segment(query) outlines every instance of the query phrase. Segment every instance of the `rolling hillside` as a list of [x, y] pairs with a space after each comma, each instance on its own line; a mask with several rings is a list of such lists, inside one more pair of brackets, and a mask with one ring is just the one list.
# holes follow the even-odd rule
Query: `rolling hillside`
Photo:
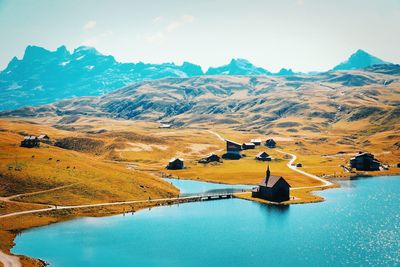
[[385, 65], [362, 70], [346, 71], [334, 71], [312, 76], [300, 75], [280, 77], [260, 76], [210, 76], [186, 78], [171, 78], [137, 83], [98, 97], [86, 97], [63, 100], [52, 104], [1, 112], [0, 116], [34, 117], [63, 116], [59, 124], [67, 124], [70, 119], [77, 115], [166, 122], [178, 126], [198, 124], [226, 124], [235, 129], [250, 130], [267, 133], [273, 128], [277, 128], [295, 133], [300, 130], [315, 132], [323, 132], [325, 128], [338, 123], [347, 123], [351, 125], [365, 124], [372, 131], [381, 131], [388, 128], [393, 129], [398, 127], [400, 82], [399, 65]]

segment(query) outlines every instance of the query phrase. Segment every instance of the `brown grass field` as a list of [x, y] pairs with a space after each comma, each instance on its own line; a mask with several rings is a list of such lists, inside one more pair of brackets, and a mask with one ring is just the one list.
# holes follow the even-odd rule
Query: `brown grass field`
[[[329, 179], [347, 179], [352, 176], [361, 175], [391, 175], [400, 173], [400, 169], [394, 166], [400, 162], [400, 149], [393, 144], [400, 140], [398, 131], [376, 132], [364, 120], [351, 125], [341, 122], [332, 125], [323, 132], [316, 133], [298, 130], [294, 132], [271, 130], [282, 134], [266, 136], [255, 132], [241, 131], [225, 125], [215, 125], [211, 128], [201, 125], [195, 125], [187, 128], [159, 129], [157, 123], [84, 117], [64, 128], [56, 126], [59, 118], [19, 119], [0, 119], [0, 197], [51, 189], [56, 187], [65, 186], [61, 189], [14, 198], [11, 202], [0, 201], [0, 215], [12, 212], [41, 208], [47, 205], [71, 205], [161, 198], [177, 196], [178, 190], [160, 178], [164, 175], [180, 178], [231, 184], [257, 184], [264, 176], [268, 164], [273, 175], [282, 175], [292, 187], [319, 186], [320, 182], [291, 170], [286, 166], [288, 158], [275, 150], [261, 146], [253, 150], [242, 151], [247, 156], [239, 160], [224, 160], [223, 163], [201, 164], [196, 161], [212, 152], [222, 155], [225, 150], [225, 143], [209, 130], [211, 130], [225, 138], [241, 142], [248, 141], [253, 138], [261, 138], [274, 137], [280, 150], [298, 155], [297, 161], [303, 164], [302, 170]], [[0, 249], [7, 252], [12, 246], [13, 239], [18, 231], [80, 216], [99, 216], [140, 209], [148, 205], [127, 205], [47, 212], [0, 219]], [[368, 151], [374, 153], [381, 162], [390, 166], [389, 170], [374, 172], [348, 172], [340, 165], [347, 165], [350, 158], [359, 151]], [[36, 134], [47, 133], [51, 139], [51, 144], [42, 144], [40, 148], [21, 148], [19, 144], [25, 134]], [[290, 194], [296, 198], [284, 204], [290, 204], [323, 201], [323, 199], [311, 192], [322, 188], [292, 190]], [[182, 170], [166, 171], [165, 166], [171, 157], [180, 157], [184, 159], [186, 168]], [[258, 162], [254, 158], [259, 151], [266, 151], [274, 159], [270, 162]], [[41, 262], [22, 257], [23, 266], [38, 266]], [[244, 194], [237, 197], [253, 200], [250, 195]], [[292, 117], [300, 123], [308, 123]]]

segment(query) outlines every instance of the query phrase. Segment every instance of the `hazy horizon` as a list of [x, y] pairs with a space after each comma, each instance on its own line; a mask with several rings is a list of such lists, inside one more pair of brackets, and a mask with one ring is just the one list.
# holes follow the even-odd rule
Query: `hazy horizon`
[[327, 2], [312, 0], [285, 0], [278, 3], [272, 1], [232, 2], [225, 0], [210, 0], [193, 3], [178, 0], [168, 1], [149, 1], [145, 3], [140, 1], [88, 1], [80, 2], [75, 0], [66, 2], [45, 0], [35, 1], [12, 1], [0, 0], [0, 33], [3, 37], [0, 61], [0, 69], [4, 69], [13, 56], [22, 57], [27, 45], [36, 45], [52, 50], [64, 44], [70, 51], [81, 45], [93, 46], [101, 53], [114, 56], [119, 62], [133, 62], [158, 63], [173, 62], [180, 65], [184, 60], [199, 65], [205, 70], [211, 66], [225, 65], [233, 58], [245, 58], [257, 66], [275, 72], [282, 68], [291, 68], [295, 71], [326, 71], [346, 59], [359, 48], [388, 62], [400, 63], [397, 44], [400, 40], [400, 2], [395, 0], [363, 2], [358, 0]]

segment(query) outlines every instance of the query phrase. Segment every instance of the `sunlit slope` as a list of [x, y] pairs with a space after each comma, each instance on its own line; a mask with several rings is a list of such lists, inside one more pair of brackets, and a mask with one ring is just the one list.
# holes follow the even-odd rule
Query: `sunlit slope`
[[384, 65], [363, 70], [343, 71], [335, 71], [314, 75], [299, 75], [282, 77], [266, 76], [209, 76], [186, 78], [171, 78], [137, 83], [120, 89], [100, 97], [87, 97], [65, 100], [49, 105], [25, 108], [0, 114], [2, 116], [36, 117], [51, 116], [71, 116], [78, 115], [167, 122], [177, 126], [201, 125], [205, 126], [225, 124], [239, 130], [249, 130], [267, 134], [284, 132], [295, 133], [303, 131], [322, 134], [328, 128], [337, 123], [347, 123], [352, 127], [358, 127], [361, 121], [373, 132], [391, 129], [398, 129], [400, 81], [400, 68], [396, 65]]
[[19, 122], [1, 121], [0, 144], [0, 173], [2, 178], [0, 182], [0, 196], [7, 196], [23, 193], [39, 191], [61, 186], [68, 186], [59, 190], [17, 199], [29, 202], [46, 203], [61, 205], [105, 202], [138, 199], [142, 199], [173, 196], [177, 194], [176, 189], [161, 180], [143, 172], [130, 169], [104, 160], [102, 155], [90, 152], [82, 152], [56, 147], [52, 145], [42, 144], [40, 148], [23, 148], [19, 147], [23, 132], [33, 134], [46, 133], [56, 139], [62, 139], [70, 134], [47, 126]]

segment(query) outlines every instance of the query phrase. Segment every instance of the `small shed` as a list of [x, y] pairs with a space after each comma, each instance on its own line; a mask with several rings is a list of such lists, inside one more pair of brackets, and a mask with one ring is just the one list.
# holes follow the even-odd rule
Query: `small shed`
[[290, 199], [290, 186], [288, 182], [281, 176], [271, 176], [270, 173], [269, 166], [268, 166], [265, 178], [261, 181], [258, 187], [252, 191], [252, 197], [259, 198], [275, 202], [281, 202], [286, 201]]
[[243, 151], [244, 150], [251, 149], [255, 149], [255, 144], [250, 142], [246, 142], [248, 143], [244, 143], [242, 146]]
[[251, 141], [250, 142], [254, 144], [256, 146], [260, 146], [262, 141], [260, 140], [262, 139], [251, 139]]
[[263, 151], [263, 152], [258, 153], [256, 156], [256, 160], [263, 161], [271, 161], [272, 159], [267, 153]]
[[179, 158], [172, 158], [169, 162], [167, 166], [165, 167], [170, 170], [174, 170], [183, 169], [184, 167], [184, 160]]
[[221, 160], [219, 156], [213, 153], [208, 156], [199, 160], [199, 163], [205, 163], [216, 162], [220, 162]]
[[266, 147], [271, 148], [275, 148], [276, 146], [276, 142], [272, 139], [268, 139], [267, 141], [266, 139], [265, 145]]
[[40, 144], [39, 140], [37, 136], [31, 135], [33, 136], [25, 136], [23, 140], [21, 142], [20, 146], [23, 147], [30, 148], [39, 147], [40, 145]]
[[350, 159], [350, 167], [362, 171], [378, 171], [381, 164], [374, 156], [373, 154], [365, 152], [359, 152], [356, 156]]

